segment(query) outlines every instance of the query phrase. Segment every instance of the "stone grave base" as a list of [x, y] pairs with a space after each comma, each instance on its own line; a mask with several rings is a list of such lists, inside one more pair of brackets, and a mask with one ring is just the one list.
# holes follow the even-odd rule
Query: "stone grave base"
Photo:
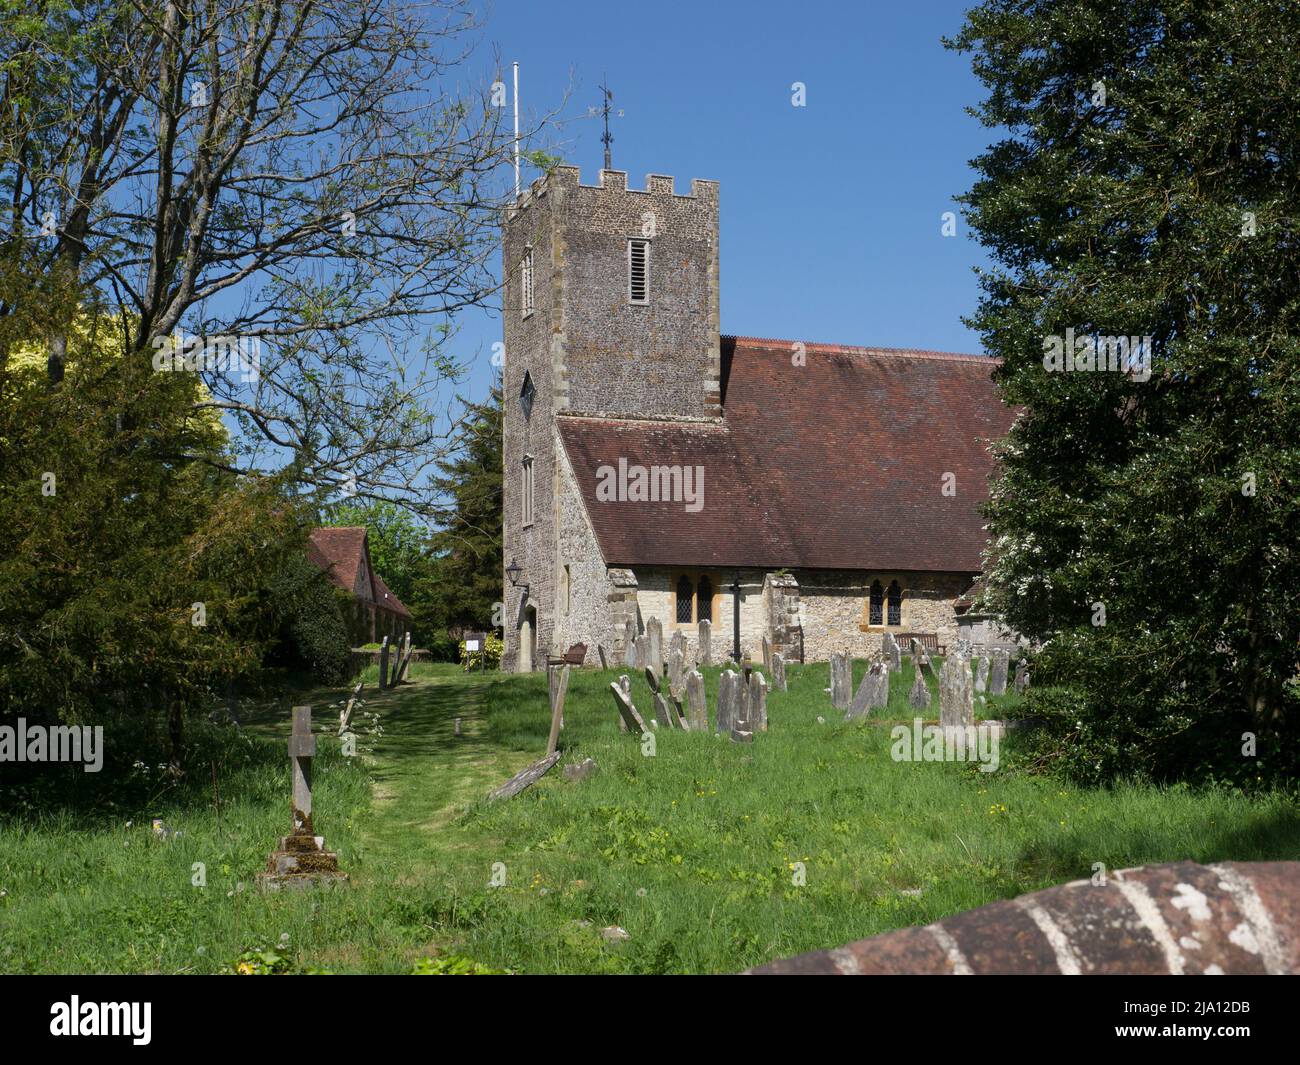
[[266, 891], [337, 885], [348, 882], [348, 874], [339, 870], [336, 854], [325, 849], [323, 837], [303, 831], [280, 839], [280, 848], [268, 858], [267, 869], [257, 875], [256, 880], [259, 890]]

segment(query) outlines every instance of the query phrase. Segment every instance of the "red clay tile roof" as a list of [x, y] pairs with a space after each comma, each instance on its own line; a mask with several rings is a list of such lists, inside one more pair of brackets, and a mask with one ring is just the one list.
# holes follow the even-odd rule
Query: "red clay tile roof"
[[[558, 426], [607, 565], [743, 566], [978, 573], [986, 537], [978, 505], [985, 500], [993, 463], [986, 446], [1006, 433], [1015, 413], [1001, 403], [990, 378], [994, 359], [936, 352], [805, 344], [806, 366], [793, 365], [794, 341], [722, 337], [724, 419], [722, 424], [612, 420], [563, 415]], [[630, 465], [696, 465], [704, 467], [704, 507], [694, 514], [680, 502], [603, 502], [596, 499], [597, 470], [605, 464], [616, 468], [621, 457]], [[955, 474], [955, 497], [942, 494], [944, 473]]]
[[374, 602], [381, 607], [407, 617], [411, 616], [409, 611], [389, 589], [370, 564], [366, 527], [321, 527], [312, 530], [309, 536], [308, 557], [318, 568], [327, 573], [334, 584], [365, 602]]

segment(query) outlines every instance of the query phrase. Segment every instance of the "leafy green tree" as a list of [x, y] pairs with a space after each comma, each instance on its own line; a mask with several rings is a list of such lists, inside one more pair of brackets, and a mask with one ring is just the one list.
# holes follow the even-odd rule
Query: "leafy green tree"
[[465, 415], [457, 453], [450, 459], [441, 461], [435, 485], [447, 501], [438, 514], [438, 526], [430, 540], [436, 563], [429, 575], [418, 583], [412, 595], [422, 614], [436, 618], [443, 630], [485, 629], [499, 625], [498, 606], [501, 599], [502, 521], [502, 393], [499, 380], [484, 403], [463, 402]]
[[[1259, 0], [989, 0], [975, 7], [950, 47], [972, 53], [974, 70], [989, 92], [975, 113], [1002, 137], [973, 163], [980, 177], [965, 200], [968, 221], [995, 259], [972, 322], [1002, 364], [995, 374], [1004, 399], [1023, 411], [998, 453], [1002, 472], [989, 501], [988, 603], [1019, 631], [1046, 643], [1036, 679], [1062, 686], [1037, 698], [1052, 722], [1042, 749], [1077, 773], [1097, 778], [1142, 771], [1166, 777], [1226, 777], [1245, 782], [1295, 769], [1297, 647], [1300, 642], [1300, 446], [1300, 108], [1299, 5]], [[1056, 369], [1068, 329], [1075, 337], [1142, 337], [1127, 369]], [[1074, 351], [1087, 366], [1087, 341]]]

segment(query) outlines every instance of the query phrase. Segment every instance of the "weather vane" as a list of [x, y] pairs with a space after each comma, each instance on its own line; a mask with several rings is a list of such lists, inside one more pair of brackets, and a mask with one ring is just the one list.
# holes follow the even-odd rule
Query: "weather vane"
[[[588, 112], [589, 117], [603, 116], [604, 130], [601, 140], [604, 145], [604, 170], [612, 170], [612, 162], [611, 147], [614, 139], [610, 131], [609, 124], [612, 108], [613, 93], [608, 89], [606, 76], [602, 74], [602, 83], [601, 87], [603, 103], [601, 107], [589, 107]], [[615, 117], [624, 117], [623, 109], [614, 110]]]

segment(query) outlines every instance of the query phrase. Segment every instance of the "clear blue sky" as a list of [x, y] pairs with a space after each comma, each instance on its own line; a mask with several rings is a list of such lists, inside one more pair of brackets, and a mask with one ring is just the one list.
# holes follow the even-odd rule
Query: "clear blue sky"
[[[988, 261], [959, 218], [957, 237], [941, 237], [941, 216], [974, 179], [967, 161], [984, 150], [991, 134], [963, 110], [983, 96], [966, 57], [944, 50], [939, 37], [957, 32], [967, 5], [956, 0], [825, 2], [821, 0], [626, 4], [498, 0], [483, 8], [482, 48], [471, 64], [490, 80], [493, 45], [506, 69], [518, 59], [524, 116], [563, 107], [564, 161], [581, 166], [583, 183], [596, 184], [603, 157], [599, 121], [583, 117], [600, 99], [598, 86], [604, 73], [625, 117], [612, 120], [614, 168], [629, 172], [629, 187], [643, 188], [646, 173], [673, 174], [684, 193], [692, 176], [721, 182], [721, 315], [723, 332], [836, 343], [979, 352], [978, 338], [959, 319], [973, 310], [979, 293], [972, 267]], [[488, 352], [501, 333], [498, 316], [464, 315], [456, 349], [476, 358], [468, 391], [482, 397], [491, 374]], [[807, 106], [791, 106], [791, 83], [807, 85]], [[537, 175], [525, 165], [524, 183]]]

